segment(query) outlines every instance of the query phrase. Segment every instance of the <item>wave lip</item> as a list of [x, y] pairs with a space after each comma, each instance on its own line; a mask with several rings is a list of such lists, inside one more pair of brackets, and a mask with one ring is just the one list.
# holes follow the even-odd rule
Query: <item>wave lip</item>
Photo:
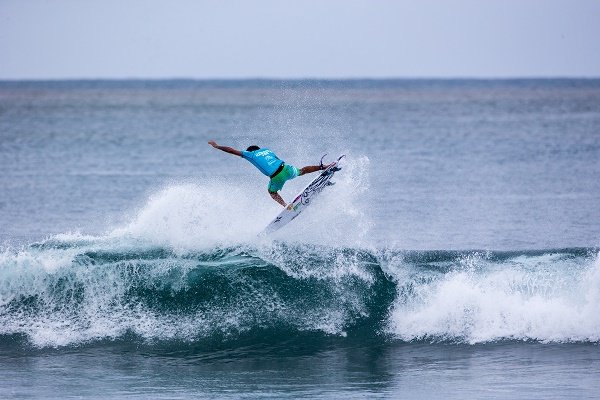
[[5, 251], [0, 262], [3, 277], [0, 289], [0, 336], [24, 335], [32, 345], [40, 347], [74, 345], [102, 340], [113, 340], [132, 335], [145, 341], [172, 340], [187, 342], [226, 341], [260, 333], [274, 338], [281, 332], [293, 333], [312, 332], [341, 337], [372, 318], [374, 312], [371, 291], [382, 292], [381, 286], [391, 285], [373, 263], [372, 256], [359, 251], [273, 243], [258, 248], [249, 246], [233, 246], [183, 254], [161, 247], [140, 247], [139, 243], [132, 243], [128, 249], [123, 242], [111, 243], [106, 238], [95, 244], [58, 242], [54, 240], [16, 252]]

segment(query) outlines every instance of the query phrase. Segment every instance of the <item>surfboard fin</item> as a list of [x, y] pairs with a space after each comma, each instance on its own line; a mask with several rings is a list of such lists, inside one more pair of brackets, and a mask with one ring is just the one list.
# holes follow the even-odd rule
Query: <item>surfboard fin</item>
[[327, 154], [326, 152], [321, 158], [320, 161], [320, 169], [323, 170], [324, 168], [323, 160]]

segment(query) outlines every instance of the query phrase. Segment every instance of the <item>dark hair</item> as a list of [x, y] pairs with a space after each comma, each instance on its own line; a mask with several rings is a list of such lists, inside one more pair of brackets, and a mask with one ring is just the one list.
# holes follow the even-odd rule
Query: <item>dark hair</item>
[[252, 145], [247, 148], [247, 151], [251, 152], [252, 151], [259, 150], [260, 148], [260, 147], [256, 145]]

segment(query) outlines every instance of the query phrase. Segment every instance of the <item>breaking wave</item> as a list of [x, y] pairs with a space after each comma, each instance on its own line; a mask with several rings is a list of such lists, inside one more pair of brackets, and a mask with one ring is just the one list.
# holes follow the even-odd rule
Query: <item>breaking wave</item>
[[5, 249], [0, 256], [0, 334], [3, 340], [19, 340], [36, 347], [60, 347], [110, 340], [132, 340], [141, 342], [170, 341], [196, 344], [277, 341], [292, 336], [302, 341], [322, 338], [412, 341], [446, 341], [466, 343], [483, 343], [505, 340], [557, 342], [596, 342], [600, 340], [600, 260], [597, 249], [573, 249], [515, 252], [403, 251], [389, 249], [367, 249], [272, 241], [181, 252], [129, 238], [69, 236], [63, 235], [17, 250]]

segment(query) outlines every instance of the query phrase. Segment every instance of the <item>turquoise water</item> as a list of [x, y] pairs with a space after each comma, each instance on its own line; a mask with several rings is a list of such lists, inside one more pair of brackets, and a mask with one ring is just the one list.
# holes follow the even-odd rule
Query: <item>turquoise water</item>
[[[88, 397], [103, 398], [260, 397], [511, 398], [594, 398], [598, 392], [600, 320], [600, 264], [598, 259], [600, 180], [600, 80], [430, 81], [156, 81], [0, 82], [0, 241], [0, 396], [21, 398]], [[210, 148], [209, 139], [241, 149], [253, 143], [268, 147], [296, 167], [317, 163], [322, 154], [347, 154], [343, 170], [305, 213], [271, 237], [256, 236], [280, 209], [267, 194], [267, 179], [245, 161]], [[281, 195], [289, 201], [311, 180], [307, 176], [288, 182]]]

